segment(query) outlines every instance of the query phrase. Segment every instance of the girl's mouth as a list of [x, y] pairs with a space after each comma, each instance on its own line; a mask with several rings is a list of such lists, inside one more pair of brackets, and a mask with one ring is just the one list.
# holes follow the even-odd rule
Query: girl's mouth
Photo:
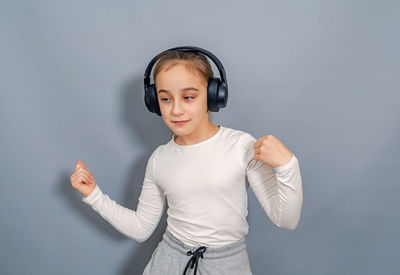
[[176, 123], [174, 124], [181, 126], [179, 125], [183, 125], [189, 121], [190, 120], [185, 120], [187, 121], [173, 121], [173, 123]]

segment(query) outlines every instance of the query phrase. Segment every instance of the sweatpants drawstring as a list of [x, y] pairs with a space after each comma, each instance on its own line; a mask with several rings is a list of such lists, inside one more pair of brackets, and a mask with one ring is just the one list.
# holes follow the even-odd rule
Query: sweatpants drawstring
[[192, 270], [195, 265], [194, 275], [196, 275], [198, 264], [199, 259], [200, 257], [203, 258], [203, 254], [206, 250], [206, 248], [205, 246], [201, 246], [194, 251], [195, 252], [189, 251], [187, 253], [188, 256], [193, 255], [189, 260], [187, 264], [183, 273], [183, 275], [185, 275], [188, 267], [191, 263], [191, 268]]

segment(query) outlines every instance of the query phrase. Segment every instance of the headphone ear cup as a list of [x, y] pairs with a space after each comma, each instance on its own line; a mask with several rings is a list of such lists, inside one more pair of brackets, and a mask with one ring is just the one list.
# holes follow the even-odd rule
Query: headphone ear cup
[[217, 112], [219, 111], [219, 107], [217, 99], [218, 94], [218, 90], [221, 82], [219, 78], [215, 77], [210, 77], [208, 81], [207, 93], [208, 93], [207, 99], [208, 109], [210, 111]]
[[145, 88], [145, 102], [146, 106], [150, 112], [155, 113], [159, 116], [161, 116], [161, 112], [159, 106], [159, 104], [155, 87], [154, 83], [150, 85], [146, 85]]
[[220, 84], [218, 88], [216, 100], [219, 108], [223, 108], [227, 105], [228, 97], [228, 91], [227, 86], [225, 82], [220, 82]]

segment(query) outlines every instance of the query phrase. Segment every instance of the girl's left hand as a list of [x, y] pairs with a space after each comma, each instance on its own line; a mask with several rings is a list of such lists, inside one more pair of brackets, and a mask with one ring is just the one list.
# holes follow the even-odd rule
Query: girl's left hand
[[254, 152], [254, 159], [265, 163], [273, 168], [275, 168], [287, 163], [291, 159], [293, 155], [288, 149], [280, 140], [275, 137], [271, 135], [266, 135], [268, 136], [263, 136], [257, 140], [253, 146]]

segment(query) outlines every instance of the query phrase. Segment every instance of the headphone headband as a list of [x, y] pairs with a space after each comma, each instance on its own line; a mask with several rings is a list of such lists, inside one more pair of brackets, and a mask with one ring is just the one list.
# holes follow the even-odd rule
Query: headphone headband
[[152, 68], [155, 63], [161, 54], [162, 54], [167, 51], [176, 50], [187, 52], [199, 52], [204, 54], [210, 58], [216, 65], [218, 69], [221, 78], [221, 82], [223, 82], [227, 88], [227, 84], [225, 71], [222, 64], [216, 56], [210, 52], [202, 48], [193, 46], [181, 46], [179, 47], [174, 47], [166, 50], [160, 53], [153, 58], [149, 63], [145, 71], [144, 78], [144, 84], [146, 85], [150, 85], [150, 76]]

